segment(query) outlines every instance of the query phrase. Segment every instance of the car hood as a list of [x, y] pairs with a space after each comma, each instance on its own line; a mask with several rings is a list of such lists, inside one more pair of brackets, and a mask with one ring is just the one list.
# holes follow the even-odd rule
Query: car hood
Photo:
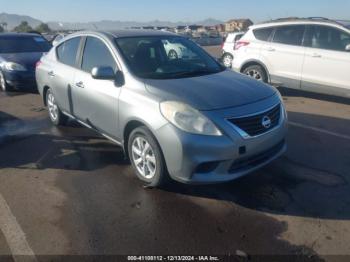
[[14, 53], [0, 54], [0, 62], [14, 62], [20, 64], [24, 66], [29, 70], [34, 70], [35, 68], [35, 64], [39, 61], [43, 54], [42, 52], [36, 52], [32, 53]]
[[214, 74], [189, 78], [175, 79], [159, 80], [149, 79], [145, 80], [146, 88], [150, 93], [159, 97], [163, 100], [174, 101], [179, 101], [190, 105], [198, 110], [214, 110], [233, 107], [240, 106], [256, 102], [272, 96], [277, 92], [274, 88], [250, 78], [244, 75], [236, 73], [230, 70], [226, 70], [216, 74]]

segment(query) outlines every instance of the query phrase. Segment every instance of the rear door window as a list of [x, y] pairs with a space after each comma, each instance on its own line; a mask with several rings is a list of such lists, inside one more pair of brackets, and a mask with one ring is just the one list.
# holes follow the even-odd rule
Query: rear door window
[[304, 34], [305, 30], [305, 26], [303, 25], [292, 25], [288, 26], [284, 26], [276, 27], [276, 30], [274, 35], [273, 42], [283, 44], [297, 46], [301, 46], [302, 44]]
[[257, 29], [253, 30], [253, 32], [255, 36], [258, 40], [265, 41], [269, 41], [271, 35], [274, 29], [273, 27], [268, 27], [270, 28], [265, 28]]
[[67, 65], [72, 66], [76, 66], [77, 56], [78, 51], [81, 39], [81, 37], [77, 37], [68, 40], [59, 45], [56, 50], [57, 50], [57, 57], [60, 62]]
[[82, 70], [86, 72], [90, 73], [94, 67], [103, 66], [105, 66], [113, 68], [113, 70], [117, 70], [117, 65], [115, 60], [105, 43], [103, 42], [99, 39], [95, 37], [87, 37], [83, 55], [82, 62]]

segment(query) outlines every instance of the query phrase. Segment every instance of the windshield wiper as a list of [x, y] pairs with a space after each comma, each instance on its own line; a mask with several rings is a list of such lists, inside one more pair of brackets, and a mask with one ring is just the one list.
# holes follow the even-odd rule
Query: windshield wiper
[[171, 74], [172, 76], [177, 77], [186, 77], [197, 76], [209, 74], [217, 73], [217, 71], [209, 70], [202, 69], [204, 70], [199, 70], [185, 71]]

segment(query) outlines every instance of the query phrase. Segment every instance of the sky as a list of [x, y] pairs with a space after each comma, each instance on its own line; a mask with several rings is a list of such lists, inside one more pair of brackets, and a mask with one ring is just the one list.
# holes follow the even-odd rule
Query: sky
[[29, 0], [0, 0], [0, 12], [28, 15], [46, 22], [51, 21], [76, 22], [83, 22], [105, 20], [136, 21], [144, 22], [158, 19], [159, 20], [176, 22], [179, 21], [199, 21], [208, 18], [212, 18], [224, 21], [233, 18], [250, 18], [255, 22], [261, 21], [274, 18], [294, 16], [304, 17], [317, 16], [350, 20], [350, 0], [271, 0], [163, 0]]

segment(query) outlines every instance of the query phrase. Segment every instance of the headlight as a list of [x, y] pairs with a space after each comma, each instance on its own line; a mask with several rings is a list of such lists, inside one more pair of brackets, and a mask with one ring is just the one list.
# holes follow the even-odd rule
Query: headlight
[[167, 120], [180, 129], [189, 133], [205, 135], [212, 136], [222, 136], [222, 134], [214, 124], [206, 117], [197, 110], [185, 104], [179, 102], [171, 101], [167, 101], [160, 104], [160, 109], [162, 114]]
[[8, 62], [4, 63], [4, 66], [6, 70], [11, 71], [26, 71], [26, 68], [23, 66], [19, 64], [11, 62]]

